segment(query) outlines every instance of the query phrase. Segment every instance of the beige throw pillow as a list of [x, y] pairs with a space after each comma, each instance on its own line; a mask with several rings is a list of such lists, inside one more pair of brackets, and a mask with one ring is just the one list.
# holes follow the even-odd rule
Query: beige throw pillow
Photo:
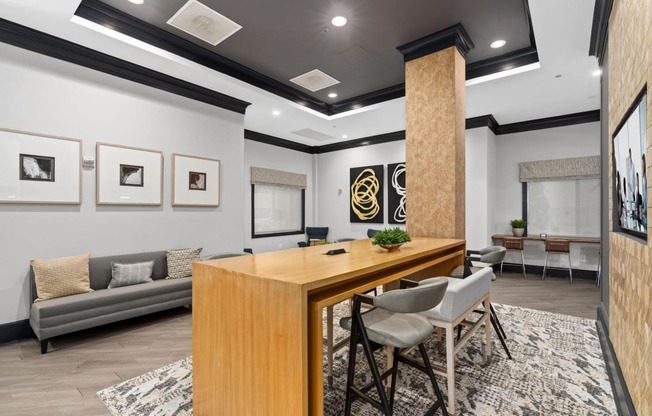
[[203, 248], [195, 248], [193, 249], [169, 250], [165, 250], [167, 259], [168, 276], [167, 279], [175, 279], [189, 277], [192, 275], [192, 262], [200, 260], [200, 254]]
[[90, 254], [82, 254], [84, 255], [66, 257], [51, 259], [45, 259], [31, 260], [31, 264], [35, 277], [37, 296], [35, 301], [39, 301], [67, 296], [81, 293], [85, 293], [93, 291], [90, 287], [89, 272], [89, 260]]

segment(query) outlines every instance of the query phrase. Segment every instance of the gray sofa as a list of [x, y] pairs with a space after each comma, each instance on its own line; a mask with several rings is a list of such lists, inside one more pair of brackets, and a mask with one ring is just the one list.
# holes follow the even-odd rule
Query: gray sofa
[[[37, 295], [34, 274], [30, 268], [32, 303], [29, 322], [41, 345], [41, 353], [46, 354], [49, 339], [56, 336], [181, 306], [192, 305], [192, 279], [188, 278], [165, 280], [168, 274], [166, 256], [164, 251], [90, 258], [89, 265], [90, 285], [94, 292], [73, 295], [33, 303]], [[111, 276], [111, 261], [126, 263], [155, 260], [152, 276], [153, 282], [107, 289]]]

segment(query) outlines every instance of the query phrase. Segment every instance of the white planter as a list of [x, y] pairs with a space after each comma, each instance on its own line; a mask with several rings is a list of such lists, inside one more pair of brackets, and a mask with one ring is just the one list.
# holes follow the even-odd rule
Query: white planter
[[523, 236], [524, 232], [524, 228], [512, 228], [513, 234], [514, 236], [519, 237]]

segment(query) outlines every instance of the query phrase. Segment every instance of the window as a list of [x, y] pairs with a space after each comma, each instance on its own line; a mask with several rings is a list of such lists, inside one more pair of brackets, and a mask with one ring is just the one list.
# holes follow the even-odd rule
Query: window
[[307, 183], [307, 175], [264, 168], [251, 167], [252, 205], [252, 238], [272, 237], [305, 233], [305, 190]]
[[544, 233], [551, 235], [587, 237], [600, 237], [600, 184], [599, 179], [582, 179], [580, 180], [568, 180], [533, 182], [527, 183], [527, 211], [528, 231], [529, 235], [538, 235]]

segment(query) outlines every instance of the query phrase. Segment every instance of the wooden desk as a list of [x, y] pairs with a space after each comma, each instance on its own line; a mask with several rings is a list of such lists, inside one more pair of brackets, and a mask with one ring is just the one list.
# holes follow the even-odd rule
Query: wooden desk
[[[372, 245], [368, 239], [231, 258], [201, 262], [193, 264], [193, 310], [192, 325], [193, 359], [193, 403], [195, 415], [323, 415], [323, 360], [322, 309], [351, 297], [353, 293], [359, 292], [409, 276], [418, 279], [430, 276], [447, 275], [456, 266], [464, 263], [465, 240], [414, 238], [398, 251], [390, 253]], [[350, 253], [333, 256], [322, 255], [329, 249], [345, 248]]]
[[519, 237], [515, 237], [511, 235], [493, 235], [491, 239], [497, 240], [501, 240], [505, 237], [518, 238], [528, 241], [544, 241], [547, 239], [561, 239], [569, 241], [571, 243], [581, 243], [600, 244], [600, 238], [582, 237], [573, 237], [553, 236], [543, 237], [537, 236]]

